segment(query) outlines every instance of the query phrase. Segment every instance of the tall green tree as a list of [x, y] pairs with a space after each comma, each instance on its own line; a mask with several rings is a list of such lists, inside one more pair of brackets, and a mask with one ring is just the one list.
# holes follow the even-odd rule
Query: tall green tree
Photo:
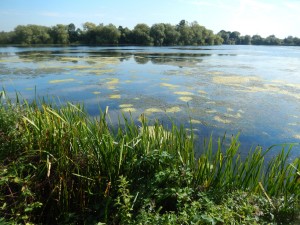
[[229, 40], [230, 44], [234, 44], [232, 45], [236, 44], [240, 44], [240, 33], [238, 31], [234, 31], [230, 33]]
[[28, 25], [24, 26], [20, 25], [14, 29], [15, 35], [14, 43], [19, 44], [31, 45], [32, 44], [48, 44], [52, 42], [49, 32], [50, 30], [50, 28], [44, 26], [34, 25]]
[[293, 40], [294, 45], [300, 46], [300, 38], [296, 37], [294, 37]]
[[213, 35], [215, 36], [214, 40], [214, 44], [216, 45], [220, 45], [223, 44], [224, 41], [221, 36], [217, 35]]
[[162, 23], [157, 23], [159, 24], [154, 24], [150, 29], [150, 35], [153, 40], [154, 44], [154, 45], [159, 46], [163, 45], [164, 41], [166, 37], [165, 30], [165, 25]]
[[126, 45], [134, 43], [132, 35], [132, 31], [128, 28], [127, 27], [123, 28], [122, 26], [119, 26], [118, 29], [120, 33], [119, 44], [126, 44]]
[[251, 39], [252, 39], [250, 35], [244, 35], [246, 36], [241, 36], [240, 39], [240, 44], [245, 45], [251, 45]]
[[282, 41], [274, 35], [271, 35], [269, 36], [264, 40], [264, 44], [267, 45], [281, 45]]
[[190, 28], [193, 34], [192, 37], [194, 39], [192, 39], [190, 44], [193, 45], [205, 45], [206, 33], [206, 28], [202, 26], [201, 26], [195, 21], [190, 24]]
[[294, 38], [291, 36], [289, 36], [285, 38], [284, 39], [283, 41], [284, 45], [290, 45], [288, 46], [293, 45], [294, 45]]
[[106, 25], [101, 24], [96, 27], [96, 42], [95, 44], [105, 45], [112, 44], [118, 44], [119, 39], [121, 34], [120, 32], [115, 25], [112, 24]]
[[15, 33], [13, 31], [9, 32], [5, 32], [4, 31], [0, 32], [0, 43], [1, 45], [12, 44], [14, 39]]
[[84, 44], [96, 44], [96, 28], [97, 28], [96, 24], [89, 22], [87, 22], [83, 24], [83, 30], [81, 35], [81, 39]]
[[264, 39], [259, 35], [253, 35], [252, 38], [252, 44], [257, 45], [263, 45], [264, 43]]
[[214, 45], [215, 43], [216, 36], [213, 34], [213, 31], [207, 29], [206, 28], [204, 32], [205, 44], [208, 45]]
[[218, 31], [218, 35], [223, 39], [223, 43], [226, 44], [230, 44], [230, 43], [229, 39], [230, 35], [231, 32], [223, 30], [222, 29], [219, 33]]
[[61, 24], [57, 24], [57, 25], [52, 27], [50, 33], [54, 44], [69, 44], [69, 37], [68, 26]]
[[179, 40], [178, 44], [181, 45], [192, 45], [194, 38], [194, 34], [187, 21], [183, 20], [181, 20], [177, 26], [177, 30], [180, 34]]
[[76, 26], [72, 23], [70, 23], [67, 27], [69, 37], [69, 41], [70, 43], [74, 43], [79, 42], [80, 29], [76, 29]]
[[147, 24], [141, 23], [135, 26], [132, 32], [133, 36], [134, 44], [143, 45], [152, 45], [153, 43], [153, 41], [150, 35], [150, 28]]
[[176, 27], [170, 24], [164, 24], [165, 28], [165, 32], [164, 45], [177, 45], [178, 43], [178, 39], [179, 41], [180, 34], [176, 29]]

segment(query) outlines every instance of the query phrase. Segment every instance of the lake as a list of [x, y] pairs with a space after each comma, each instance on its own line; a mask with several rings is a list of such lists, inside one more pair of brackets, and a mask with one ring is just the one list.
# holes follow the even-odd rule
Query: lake
[[[25, 99], [31, 100], [38, 96], [48, 96], [61, 102], [70, 101], [74, 103], [84, 103], [86, 109], [92, 117], [99, 115], [99, 110], [104, 110], [108, 105], [112, 123], [117, 122], [117, 118], [123, 113], [127, 115], [131, 114], [132, 118], [137, 121], [142, 113], [151, 121], [158, 119], [168, 127], [171, 121], [189, 128], [192, 121], [194, 131], [200, 141], [212, 134], [215, 138], [224, 136], [225, 131], [228, 137], [240, 133], [240, 139], [244, 153], [252, 147], [259, 145], [266, 147], [276, 144], [300, 142], [300, 47], [234, 46], [225, 46], [177, 47], [39, 47], [29, 48], [6, 47], [0, 48], [0, 77], [1, 85], [10, 97], [14, 97], [16, 92], [20, 93]], [[299, 156], [300, 147], [294, 147], [293, 156]]]

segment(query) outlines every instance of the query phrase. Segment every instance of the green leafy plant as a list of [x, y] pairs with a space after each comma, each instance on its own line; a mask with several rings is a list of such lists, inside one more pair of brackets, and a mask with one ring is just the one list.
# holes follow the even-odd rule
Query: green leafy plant
[[117, 126], [111, 126], [108, 109], [100, 114], [98, 118], [90, 118], [82, 106], [69, 103], [62, 106], [43, 101], [25, 102], [17, 97], [16, 101], [0, 98], [0, 209], [2, 221], [13, 223], [40, 223], [45, 224], [82, 223], [95, 223], [100, 221], [107, 224], [216, 224], [233, 222], [237, 224], [290, 223], [297, 221], [299, 213], [300, 184], [299, 180], [300, 160], [289, 161], [292, 146], [282, 146], [282, 151], [267, 163], [264, 157], [278, 145], [265, 150], [259, 147], [251, 150], [245, 158], [240, 157], [238, 136], [232, 138], [225, 147], [223, 138], [215, 144], [210, 137], [204, 144], [199, 157], [195, 157], [194, 137], [184, 127], [173, 125], [165, 128], [157, 121], [150, 125], [145, 117], [138, 123], [129, 118], [123, 117]]

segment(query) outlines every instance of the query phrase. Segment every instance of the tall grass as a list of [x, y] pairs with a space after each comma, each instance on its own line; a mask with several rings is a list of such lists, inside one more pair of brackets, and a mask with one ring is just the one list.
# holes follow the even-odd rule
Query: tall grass
[[[25, 101], [12, 102], [2, 99], [0, 107], [0, 139], [1, 143], [0, 164], [1, 169], [0, 188], [0, 211], [5, 219], [13, 219], [18, 222], [67, 223], [71, 221], [100, 221], [113, 224], [131, 221], [130, 215], [138, 215], [139, 211], [146, 203], [145, 199], [156, 198], [157, 210], [167, 211], [180, 209], [172, 207], [173, 202], [181, 202], [185, 199], [191, 199], [198, 192], [212, 192], [219, 196], [230, 191], [244, 191], [266, 197], [275, 211], [282, 207], [298, 209], [300, 189], [299, 175], [300, 167], [299, 158], [289, 164], [288, 159], [291, 148], [286, 149], [282, 147], [281, 153], [273, 158], [268, 164], [264, 162], [265, 153], [272, 151], [273, 146], [266, 150], [258, 147], [250, 151], [246, 159], [241, 159], [239, 150], [240, 144], [237, 137], [232, 137], [230, 145], [225, 149], [221, 139], [215, 145], [211, 137], [202, 149], [195, 149], [193, 137], [182, 127], [173, 126], [166, 128], [157, 122], [151, 127], [143, 115], [140, 123], [135, 123], [132, 119], [125, 117], [120, 118], [120, 125], [116, 128], [110, 127], [108, 111], [101, 113], [98, 118], [90, 118], [82, 106], [69, 103], [61, 107], [42, 102], [30, 104]], [[187, 196], [181, 199], [179, 190], [187, 191]], [[203, 152], [199, 158], [195, 158], [195, 150]], [[283, 199], [284, 204], [276, 203], [278, 199]], [[167, 190], [162, 194], [155, 189]]]

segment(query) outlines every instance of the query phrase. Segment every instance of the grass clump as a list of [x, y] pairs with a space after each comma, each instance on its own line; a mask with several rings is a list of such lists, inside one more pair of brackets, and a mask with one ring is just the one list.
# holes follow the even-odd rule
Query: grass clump
[[58, 107], [43, 103], [38, 104], [18, 101], [14, 103], [2, 99], [0, 109], [0, 223], [80, 224], [235, 224], [291, 223], [298, 220], [300, 185], [299, 179], [300, 163], [298, 158], [289, 163], [288, 156], [291, 149], [285, 149], [268, 163], [264, 163], [264, 156], [272, 147], [264, 151], [258, 147], [242, 160], [239, 153], [238, 137], [233, 137], [229, 146], [225, 148], [221, 139], [215, 147], [211, 139], [204, 143], [201, 156], [195, 159], [194, 136], [187, 134], [186, 129], [174, 125], [167, 130], [157, 122], [151, 127], [143, 116], [139, 124], [125, 117], [117, 128], [110, 126], [107, 112], [102, 113], [97, 119], [91, 119], [86, 113], [83, 107], [69, 103], [62, 107]]

